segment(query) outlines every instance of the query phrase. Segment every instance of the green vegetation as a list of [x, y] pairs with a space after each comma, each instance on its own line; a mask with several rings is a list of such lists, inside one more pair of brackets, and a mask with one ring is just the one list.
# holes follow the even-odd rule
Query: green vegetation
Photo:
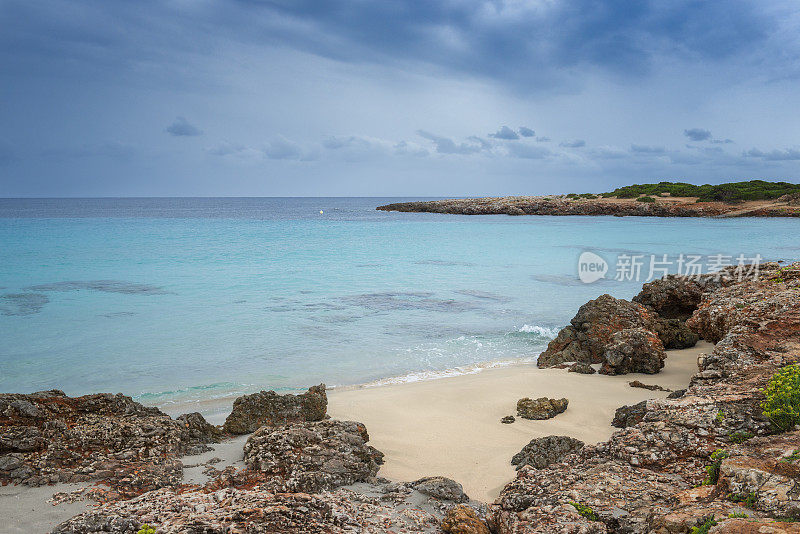
[[701, 519], [702, 522], [698, 526], [692, 527], [691, 534], [707, 534], [713, 526], [717, 525], [717, 523], [714, 519], [713, 515], [706, 518]]
[[716, 422], [720, 422], [724, 421], [725, 417], [725, 413], [722, 411], [720, 411], [716, 414], [715, 419]]
[[636, 199], [638, 202], [653, 203], [657, 201], [652, 197], [648, 196], [643, 196]]
[[791, 463], [800, 459], [800, 449], [795, 449], [792, 454], [781, 460], [782, 462], [787, 463]]
[[655, 195], [662, 196], [666, 194], [675, 197], [698, 197], [699, 202], [717, 201], [732, 202], [752, 200], [772, 200], [784, 195], [800, 193], [800, 184], [795, 184], [784, 182], [769, 182], [761, 180], [735, 182], [716, 185], [696, 185], [680, 182], [660, 182], [656, 184], [636, 184], [619, 188], [603, 195], [604, 197], [631, 198], [637, 198], [646, 195]]
[[581, 503], [575, 502], [569, 502], [569, 504], [573, 506], [581, 516], [592, 521], [598, 521], [599, 519], [598, 515], [587, 505]]
[[754, 434], [750, 432], [743, 432], [739, 431], [741, 432], [736, 432], [732, 433], [728, 436], [730, 441], [733, 443], [738, 444], [742, 443], [754, 437]]
[[757, 493], [750, 493], [742, 494], [736, 493], [732, 493], [726, 498], [731, 502], [740, 503], [749, 508], [755, 508], [755, 505], [758, 499]]
[[156, 534], [156, 529], [148, 524], [143, 524], [138, 531], [137, 534]]
[[729, 456], [728, 452], [724, 450], [716, 450], [710, 457], [712, 463], [706, 467], [707, 476], [702, 485], [715, 485], [719, 479], [720, 469], [722, 461]]
[[594, 199], [598, 198], [598, 196], [591, 193], [587, 193], [579, 194], [572, 193], [567, 195], [566, 194], [567, 198], [574, 199]]
[[800, 365], [792, 364], [781, 369], [774, 374], [763, 391], [765, 399], [761, 404], [764, 416], [768, 418], [779, 431], [788, 431], [800, 422]]
[[741, 512], [733, 512], [728, 515], [729, 518], [745, 518], [749, 517], [748, 514]]

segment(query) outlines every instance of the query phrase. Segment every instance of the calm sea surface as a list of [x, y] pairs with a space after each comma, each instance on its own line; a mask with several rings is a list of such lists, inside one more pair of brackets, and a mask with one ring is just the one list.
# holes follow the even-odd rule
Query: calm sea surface
[[425, 379], [524, 360], [532, 361], [583, 302], [604, 293], [631, 298], [642, 282], [605, 280], [585, 285], [578, 280], [578, 255], [591, 250], [609, 262], [611, 279], [621, 256], [645, 255], [642, 275], [646, 278], [650, 255], [700, 254], [753, 255], [785, 260], [800, 259], [800, 221], [788, 219], [669, 219], [651, 218], [460, 216], [377, 212], [376, 205], [407, 199], [349, 198], [227, 198], [223, 199], [0, 199], [0, 392], [22, 392], [58, 388], [72, 395], [99, 391], [124, 392], [144, 401], [162, 403], [230, 395], [261, 389], [291, 389], [321, 382], [333, 385]]

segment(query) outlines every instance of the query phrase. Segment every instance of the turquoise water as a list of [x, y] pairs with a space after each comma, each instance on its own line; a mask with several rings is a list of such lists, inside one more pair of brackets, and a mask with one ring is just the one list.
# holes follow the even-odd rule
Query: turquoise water
[[0, 391], [25, 392], [57, 387], [71, 394], [117, 390], [153, 402], [224, 396], [255, 390], [297, 388], [324, 381], [330, 385], [418, 379], [469, 372], [522, 359], [532, 361], [583, 302], [605, 292], [630, 299], [642, 282], [605, 280], [585, 285], [577, 279], [577, 258], [583, 250], [595, 251], [613, 265], [619, 254], [759, 254], [770, 259], [800, 259], [796, 219], [660, 219], [656, 218], [459, 216], [376, 212], [374, 206], [399, 199], [298, 199], [164, 199], [0, 200]]

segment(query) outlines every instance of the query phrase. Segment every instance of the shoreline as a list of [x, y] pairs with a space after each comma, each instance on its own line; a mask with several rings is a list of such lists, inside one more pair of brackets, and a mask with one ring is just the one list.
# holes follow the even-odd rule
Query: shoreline
[[[549, 435], [567, 435], [591, 444], [607, 440], [616, 429], [610, 425], [616, 408], [649, 399], [666, 397], [667, 391], [653, 391], [630, 387], [627, 383], [637, 380], [675, 390], [687, 387], [691, 376], [697, 372], [697, 356], [713, 351], [713, 344], [701, 341], [694, 348], [668, 351], [664, 369], [654, 375], [633, 373], [613, 376], [570, 373], [565, 369], [540, 369], [533, 363], [519, 363], [501, 367], [485, 368], [476, 373], [394, 384], [341, 386], [328, 390], [328, 414], [335, 419], [360, 421], [365, 424], [370, 435], [370, 443], [386, 455], [378, 475], [397, 482], [408, 482], [427, 476], [445, 476], [461, 483], [469, 497], [490, 503], [516, 474], [509, 460], [532, 439]], [[517, 418], [514, 424], [501, 424], [500, 417], [517, 414], [515, 408], [518, 398], [529, 396], [565, 397], [571, 401], [566, 412], [550, 420], [536, 421]], [[185, 405], [176, 404], [158, 407], [172, 417], [187, 411], [199, 411], [211, 424], [222, 424], [230, 412], [233, 399], [211, 399]]]

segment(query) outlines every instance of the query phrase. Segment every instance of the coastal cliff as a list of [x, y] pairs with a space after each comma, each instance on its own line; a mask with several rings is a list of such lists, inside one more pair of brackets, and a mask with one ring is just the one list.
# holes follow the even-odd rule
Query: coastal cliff
[[767, 201], [754, 201], [738, 203], [712, 202], [697, 202], [697, 198], [663, 197], [644, 202], [633, 199], [605, 198], [571, 198], [565, 195], [545, 196], [495, 197], [407, 202], [384, 205], [375, 208], [381, 211], [416, 212], [470, 215], [543, 215], [560, 216], [573, 215], [596, 216], [608, 215], [616, 216], [679, 217], [800, 217], [800, 208], [795, 200], [784, 198]]
[[[52, 532], [78, 534], [113, 532], [134, 534], [147, 523], [159, 534], [184, 532], [317, 533], [360, 532], [428, 532], [518, 534], [549, 533], [687, 533], [702, 526], [710, 533], [755, 532], [800, 533], [800, 455], [800, 432], [791, 427], [782, 432], [762, 411], [763, 389], [776, 372], [800, 361], [800, 263], [784, 266], [775, 263], [762, 266], [759, 279], [740, 280], [732, 269], [696, 280], [672, 276], [647, 284], [632, 303], [605, 296], [584, 305], [560, 342], [554, 341], [542, 364], [601, 364], [609, 375], [637, 370], [634, 360], [608, 361], [608, 352], [632, 354], [626, 347], [655, 355], [648, 372], [658, 372], [663, 358], [663, 322], [715, 343], [713, 351], [700, 357], [696, 373], [686, 389], [619, 409], [614, 423], [619, 429], [608, 441], [588, 445], [561, 435], [535, 440], [515, 457], [518, 473], [492, 504], [470, 501], [456, 481], [434, 476], [403, 484], [379, 478], [383, 454], [369, 444], [368, 429], [361, 423], [328, 418], [324, 384], [299, 395], [278, 395], [270, 391], [239, 398], [223, 428], [210, 425], [197, 413], [174, 418], [120, 395], [90, 395], [73, 399], [58, 391], [0, 395], [0, 482], [35, 486], [67, 481], [93, 484], [71, 494], [58, 494], [56, 502], [86, 497], [104, 503], [57, 526]], [[218, 469], [207, 462], [207, 481], [188, 483], [180, 478], [185, 466], [180, 456], [207, 450], [208, 445], [257, 428], [244, 444], [242, 465]]]

